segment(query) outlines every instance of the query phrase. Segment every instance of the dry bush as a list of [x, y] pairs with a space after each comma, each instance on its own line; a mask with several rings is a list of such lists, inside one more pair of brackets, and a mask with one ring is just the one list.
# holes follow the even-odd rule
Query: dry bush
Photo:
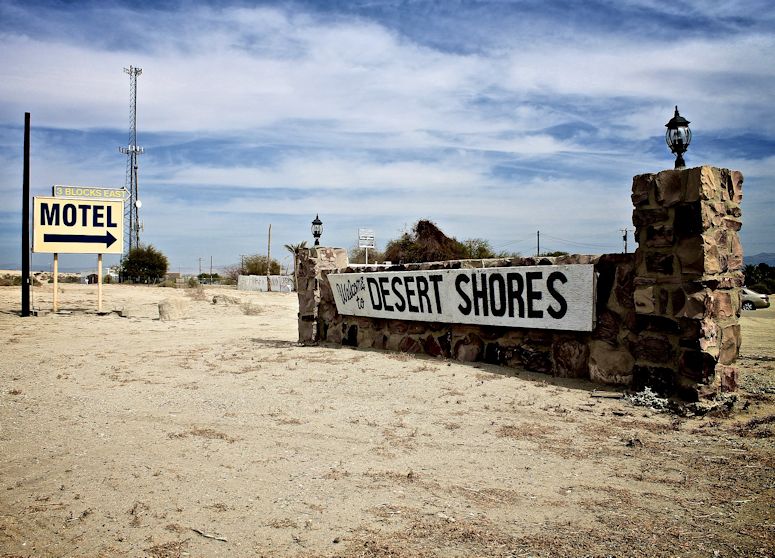
[[195, 287], [191, 288], [186, 291], [186, 293], [191, 299], [199, 301], [203, 301], [209, 298], [204, 289], [200, 284]]
[[257, 315], [262, 313], [262, 308], [258, 304], [252, 303], [244, 303], [239, 306], [245, 315]]

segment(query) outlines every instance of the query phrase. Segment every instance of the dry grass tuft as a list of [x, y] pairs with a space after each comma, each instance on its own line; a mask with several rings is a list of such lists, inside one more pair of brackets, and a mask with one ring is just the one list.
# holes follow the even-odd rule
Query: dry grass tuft
[[499, 437], [522, 439], [544, 439], [557, 430], [556, 428], [548, 425], [536, 423], [523, 423], [516, 425], [504, 425], [499, 428], [496, 434]]
[[182, 541], [173, 541], [153, 546], [145, 550], [146, 553], [154, 558], [180, 558], [183, 556], [188, 554], [183, 552], [184, 548], [187, 544], [187, 540]]
[[210, 300], [204, 289], [201, 285], [196, 285], [198, 286], [186, 290], [186, 294], [192, 299], [197, 301], [201, 301]]
[[217, 439], [227, 441], [229, 444], [234, 442], [238, 439], [228, 436], [227, 434], [208, 428], [192, 428], [191, 430], [178, 433], [171, 433], [167, 435], [171, 439], [186, 438], [190, 436], [194, 436], [209, 439]]
[[258, 315], [263, 312], [262, 308], [258, 305], [254, 303], [242, 303], [240, 307], [244, 315]]

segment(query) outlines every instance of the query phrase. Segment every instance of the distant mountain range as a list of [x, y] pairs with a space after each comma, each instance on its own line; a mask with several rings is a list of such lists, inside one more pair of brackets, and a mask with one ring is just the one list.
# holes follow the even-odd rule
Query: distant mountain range
[[744, 256], [744, 264], [747, 265], [751, 264], [754, 265], [761, 263], [764, 263], [770, 266], [775, 266], [775, 253], [760, 253], [755, 255], [749, 256]]

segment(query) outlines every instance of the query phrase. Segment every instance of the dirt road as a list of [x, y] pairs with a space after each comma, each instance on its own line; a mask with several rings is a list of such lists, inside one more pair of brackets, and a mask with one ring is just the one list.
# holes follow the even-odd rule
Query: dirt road
[[[107, 285], [105, 308], [123, 308], [129, 317], [94, 315], [96, 288], [65, 284], [61, 305], [73, 313], [20, 319], [18, 287], [0, 287], [0, 557], [35, 556], [133, 557], [380, 556], [771, 556], [775, 548], [775, 443], [775, 308], [743, 314], [743, 387], [731, 415], [684, 418], [597, 395], [590, 384], [495, 367], [372, 351], [296, 345], [296, 295], [215, 289], [201, 291]], [[159, 322], [157, 303], [166, 297], [186, 301], [190, 318]], [[51, 286], [35, 290], [35, 305], [50, 308]], [[236, 298], [212, 304], [214, 294]]]

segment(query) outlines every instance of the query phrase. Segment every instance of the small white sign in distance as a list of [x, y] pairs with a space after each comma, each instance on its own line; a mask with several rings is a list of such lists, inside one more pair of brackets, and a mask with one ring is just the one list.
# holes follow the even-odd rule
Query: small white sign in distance
[[81, 253], [122, 254], [124, 240], [123, 228], [124, 218], [123, 201], [69, 198], [33, 197], [33, 253]]
[[595, 319], [595, 298], [596, 276], [593, 265], [561, 265], [418, 271], [333, 274], [328, 275], [339, 314], [377, 318], [576, 331], [593, 331]]
[[358, 243], [358, 248], [375, 248], [375, 235], [373, 229], [364, 229], [362, 228], [358, 230], [359, 245]]

